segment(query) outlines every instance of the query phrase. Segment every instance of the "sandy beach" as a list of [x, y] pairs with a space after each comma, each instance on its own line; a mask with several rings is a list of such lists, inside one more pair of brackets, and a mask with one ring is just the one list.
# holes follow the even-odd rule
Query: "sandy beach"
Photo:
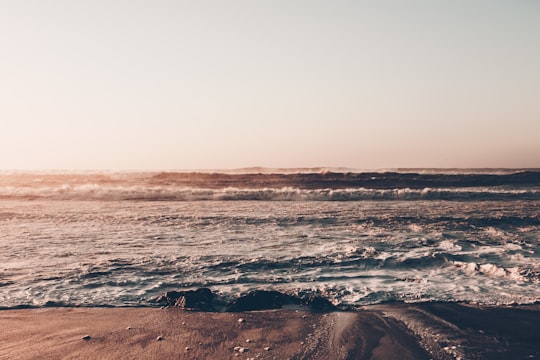
[[273, 310], [233, 313], [199, 312], [173, 308], [52, 308], [5, 310], [0, 311], [0, 359], [179, 359], [446, 359], [532, 359], [540, 357], [540, 305], [513, 307], [487, 307], [442, 303], [404, 304], [372, 305], [356, 312], [315, 313], [295, 310]]

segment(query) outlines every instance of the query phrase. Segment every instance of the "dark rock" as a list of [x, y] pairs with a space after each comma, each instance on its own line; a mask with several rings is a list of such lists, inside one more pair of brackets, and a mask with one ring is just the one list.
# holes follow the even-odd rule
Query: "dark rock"
[[289, 305], [293, 304], [295, 305], [299, 304], [299, 300], [295, 297], [275, 291], [259, 290], [255, 290], [244, 295], [231, 302], [225, 311], [236, 312], [272, 309], [278, 309], [285, 305]]
[[214, 293], [209, 288], [201, 288], [196, 290], [180, 291], [171, 291], [151, 301], [164, 307], [169, 306], [179, 307], [187, 310], [206, 311], [212, 312], [217, 311], [239, 312], [274, 309], [279, 309], [287, 305], [300, 306], [309, 308], [312, 312], [327, 312], [339, 310], [331, 302], [322, 296], [315, 293], [307, 293], [291, 295], [271, 290], [255, 290], [247, 293], [228, 303], [221, 297]]
[[327, 299], [321, 296], [311, 296], [304, 300], [306, 305], [310, 308], [311, 311], [316, 312], [325, 312], [336, 311], [337, 309], [338, 308]]
[[196, 290], [180, 291], [170, 291], [155, 300], [155, 302], [161, 305], [179, 307], [185, 309], [203, 311], [216, 311], [213, 301], [216, 296], [209, 288], [201, 288]]
[[66, 304], [62, 302], [48, 300], [43, 306], [46, 307], [66, 307]]

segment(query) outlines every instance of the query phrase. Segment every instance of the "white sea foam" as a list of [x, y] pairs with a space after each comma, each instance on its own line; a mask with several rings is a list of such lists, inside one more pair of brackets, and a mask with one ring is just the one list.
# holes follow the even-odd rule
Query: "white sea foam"
[[467, 274], [471, 276], [479, 275], [484, 275], [489, 277], [502, 278], [509, 278], [514, 280], [523, 281], [527, 280], [521, 275], [521, 271], [518, 267], [506, 268], [490, 263], [480, 264], [473, 262], [468, 263], [464, 262], [454, 261], [453, 264], [462, 271]]
[[[388, 300], [420, 301], [429, 300], [452, 301], [456, 300], [489, 303], [533, 302], [539, 300], [540, 263], [537, 254], [538, 247], [540, 206], [536, 200], [488, 201], [367, 201], [363, 202], [273, 201], [144, 201], [112, 201], [104, 196], [104, 201], [54, 201], [38, 198], [32, 201], [2, 200], [0, 211], [0, 306], [59, 304], [76, 305], [144, 305], [164, 291], [190, 289], [205, 286], [228, 296], [255, 289], [271, 289], [285, 291], [313, 291], [327, 296], [334, 302], [358, 306]], [[99, 193], [104, 185], [83, 187], [86, 193]], [[215, 194], [217, 190], [201, 190], [207, 196]], [[136, 186], [121, 190], [138, 191]], [[238, 189], [221, 189], [232, 193]], [[63, 188], [68, 192], [77, 186]]]
[[445, 241], [441, 241], [438, 245], [439, 248], [448, 252], [457, 252], [462, 250], [462, 247], [455, 243], [457, 242], [450, 240], [443, 240]]
[[511, 190], [476, 188], [455, 189], [449, 188], [430, 189], [375, 189], [359, 188], [337, 189], [318, 189], [312, 190], [287, 187], [277, 189], [271, 188], [240, 188], [232, 187], [216, 189], [149, 185], [135, 185], [127, 186], [105, 185], [94, 183], [86, 184], [63, 184], [55, 186], [0, 186], [0, 198], [25, 199], [41, 198], [55, 200], [114, 200], [196, 201], [245, 200], [274, 201], [350, 201], [373, 200], [481, 200], [515, 199], [526, 198], [533, 200], [540, 199], [540, 190], [533, 189], [527, 190]]

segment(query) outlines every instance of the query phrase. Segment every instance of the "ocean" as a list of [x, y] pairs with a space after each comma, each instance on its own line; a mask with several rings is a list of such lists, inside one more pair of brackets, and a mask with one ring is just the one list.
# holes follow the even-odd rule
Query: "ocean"
[[466, 302], [485, 304], [528, 304], [540, 301], [540, 170], [413, 169], [371, 172], [330, 171], [318, 169], [295, 171], [253, 169], [243, 172], [1, 172], [0, 180], [0, 308], [65, 306], [155, 306], [154, 300], [167, 291], [208, 288], [225, 298], [233, 299], [252, 290], [274, 290], [289, 294], [315, 294], [325, 297], [338, 307], [350, 309], [390, 301], [421, 302], [427, 301]]

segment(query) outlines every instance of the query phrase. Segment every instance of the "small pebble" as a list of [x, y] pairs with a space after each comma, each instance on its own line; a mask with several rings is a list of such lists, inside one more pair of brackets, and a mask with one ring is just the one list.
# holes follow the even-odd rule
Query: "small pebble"
[[303, 317], [304, 319], [307, 318], [307, 315], [302, 315], [302, 319]]
[[91, 336], [90, 335], [86, 335], [81, 338], [83, 340], [90, 340], [91, 338]]
[[187, 323], [183, 322], [182, 321], [182, 325], [185, 325]]
[[159, 336], [155, 339], [158, 341], [161, 341], [165, 339], [161, 336]]
[[129, 326], [125, 328], [128, 330], [133, 329]]
[[272, 348], [268, 347], [264, 347], [265, 352], [266, 351], [268, 351]]
[[301, 345], [305, 345], [304, 344], [303, 340], [302, 342], [300, 342]]
[[191, 348], [189, 347], [185, 347], [186, 352], [187, 351], [191, 350]]
[[234, 350], [235, 352], [240, 350], [240, 348], [241, 347], [237, 346], [233, 348], [233, 352]]
[[246, 343], [250, 343], [251, 341], [252, 340], [248, 339], [247, 338]]
[[240, 323], [244, 323], [245, 321], [245, 319], [241, 318], [239, 318], [238, 321]]
[[247, 348], [240, 348], [239, 351], [240, 353], [244, 353], [249, 351], [249, 349]]

